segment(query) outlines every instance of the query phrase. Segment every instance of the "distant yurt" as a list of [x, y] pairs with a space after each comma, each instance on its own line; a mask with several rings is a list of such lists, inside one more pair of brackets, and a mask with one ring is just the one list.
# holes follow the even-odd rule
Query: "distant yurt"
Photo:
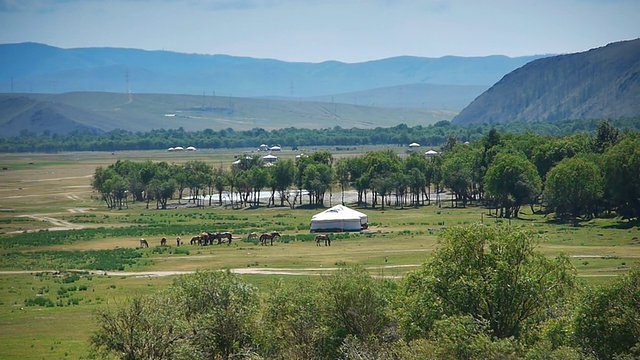
[[175, 148], [171, 147], [166, 150], [170, 152], [176, 151], [175, 150]]
[[275, 156], [270, 154], [262, 157], [265, 163], [273, 163], [277, 161], [279, 159]]
[[412, 143], [408, 145], [410, 146], [408, 147], [413, 148], [419, 148], [420, 146], [421, 145], [415, 142]]
[[281, 147], [277, 145], [275, 145], [269, 148], [271, 149], [269, 150], [274, 151], [281, 151]]
[[174, 151], [184, 151], [184, 148], [180, 146], [176, 146], [178, 147], [174, 147]]
[[438, 155], [438, 152], [437, 152], [433, 150], [430, 150], [426, 151], [424, 155], [429, 158], [430, 157], [432, 157]]
[[337, 205], [333, 207], [312, 216], [310, 226], [310, 232], [347, 231], [360, 231], [368, 227], [368, 216], [361, 212], [354, 210], [342, 205]]
[[188, 151], [196, 151], [196, 148], [192, 146], [190, 146], [185, 149]]
[[261, 144], [259, 147], [259, 151], [267, 151], [269, 150], [269, 146], [265, 144]]

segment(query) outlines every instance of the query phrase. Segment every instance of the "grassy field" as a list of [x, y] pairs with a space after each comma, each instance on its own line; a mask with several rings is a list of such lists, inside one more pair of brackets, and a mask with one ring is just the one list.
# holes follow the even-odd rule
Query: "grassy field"
[[[309, 276], [328, 273], [335, 268], [351, 264], [362, 264], [375, 276], [400, 277], [420, 266], [436, 246], [441, 228], [471, 223], [504, 224], [508, 221], [489, 216], [487, 210], [479, 207], [450, 208], [448, 203], [408, 209], [358, 209], [368, 214], [371, 227], [368, 234], [353, 233], [335, 234], [336, 238], [331, 247], [317, 247], [308, 231], [310, 218], [318, 209], [265, 208], [232, 210], [215, 207], [200, 208], [180, 206], [173, 200], [169, 210], [145, 209], [145, 204], [131, 204], [127, 210], [110, 211], [91, 189], [90, 178], [97, 166], [106, 166], [121, 158], [139, 161], [148, 159], [179, 163], [193, 159], [203, 160], [215, 166], [228, 166], [235, 156], [250, 149], [230, 151], [200, 151], [189, 153], [142, 152], [37, 154], [3, 154], [1, 159], [0, 188], [0, 358], [40, 359], [63, 358], [85, 358], [89, 356], [88, 339], [94, 327], [94, 311], [104, 306], [113, 306], [130, 295], [154, 292], [170, 284], [172, 277], [154, 275], [205, 269], [232, 269], [260, 288], [265, 289], [279, 276], [291, 282]], [[533, 214], [526, 208], [520, 218], [509, 222], [515, 227], [529, 229], [541, 235], [539, 250], [552, 257], [563, 251], [570, 255], [580, 277], [587, 283], [605, 283], [640, 259], [640, 230], [618, 219], [596, 219], [575, 227]], [[232, 231], [235, 239], [231, 245], [200, 247], [188, 245], [175, 247], [175, 237], [180, 236], [185, 241], [203, 231]], [[249, 232], [280, 231], [284, 236], [271, 247], [244, 240]], [[141, 236], [149, 241], [150, 249], [137, 249]], [[353, 152], [334, 152], [336, 157], [353, 156]], [[161, 237], [167, 237], [169, 246], [159, 247]], [[284, 151], [280, 157], [294, 157], [295, 153]], [[339, 191], [335, 190], [333, 200], [339, 199]], [[96, 273], [98, 269], [107, 270], [108, 274]]]

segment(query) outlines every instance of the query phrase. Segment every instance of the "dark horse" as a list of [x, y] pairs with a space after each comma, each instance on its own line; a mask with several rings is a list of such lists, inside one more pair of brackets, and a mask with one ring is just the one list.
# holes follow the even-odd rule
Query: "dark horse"
[[147, 248], [149, 247], [148, 243], [146, 239], [141, 238], [139, 241], [140, 243], [140, 247], [143, 248]]
[[278, 232], [273, 232], [269, 233], [263, 233], [260, 237], [259, 239], [261, 243], [261, 245], [267, 245], [267, 241], [270, 241], [270, 245], [273, 245], [273, 241], [275, 237], [281, 237], [281, 234]]
[[324, 241], [325, 246], [331, 246], [331, 240], [329, 236], [329, 235], [320, 234], [315, 237], [316, 245], [319, 246], [320, 246], [321, 241]]
[[227, 245], [230, 245], [232, 241], [232, 233], [228, 232], [224, 232], [220, 233], [215, 233], [214, 235], [217, 240], [217, 244], [219, 244], [223, 243], [223, 239], [226, 239]]
[[161, 237], [160, 245], [162, 246], [166, 246], [167, 242], [167, 240], [164, 236], [162, 239]]

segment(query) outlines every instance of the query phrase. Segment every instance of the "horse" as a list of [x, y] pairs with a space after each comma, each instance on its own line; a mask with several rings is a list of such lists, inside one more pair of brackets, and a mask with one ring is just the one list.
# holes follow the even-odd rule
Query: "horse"
[[232, 233], [228, 232], [224, 232], [220, 233], [216, 233], [214, 236], [215, 239], [217, 239], [217, 244], [221, 244], [223, 239], [227, 239], [227, 244], [230, 245], [232, 241]]
[[258, 239], [258, 237], [257, 233], [253, 232], [249, 234], [248, 233], [247, 240], [251, 240]]
[[167, 242], [167, 239], [164, 237], [162, 237], [160, 242], [160, 246], [166, 246]]
[[270, 240], [270, 244], [273, 245], [273, 239], [276, 237], [281, 237], [281, 234], [278, 232], [273, 232], [269, 233], [264, 233], [260, 236], [259, 240], [260, 238], [261, 245], [266, 245], [267, 240]]
[[195, 236], [191, 238], [190, 243], [192, 245], [199, 244], [201, 243], [201, 239], [200, 236]]
[[181, 242], [181, 238], [179, 236], [178, 238], [177, 236], [176, 241], [177, 246], [180, 246], [182, 241]]
[[320, 234], [315, 237], [316, 245], [319, 246], [321, 241], [324, 241], [326, 247], [327, 246], [331, 246], [331, 240], [329, 236], [330, 235], [326, 235]]
[[149, 245], [146, 239], [142, 238], [138, 241], [140, 242], [140, 247], [143, 248], [148, 248], [149, 246]]

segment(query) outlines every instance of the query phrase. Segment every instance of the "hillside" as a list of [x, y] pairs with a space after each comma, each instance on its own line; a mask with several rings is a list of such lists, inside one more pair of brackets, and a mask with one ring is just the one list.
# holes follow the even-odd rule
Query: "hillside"
[[[56, 93], [90, 91], [122, 93], [155, 93], [229, 96], [238, 97], [278, 97], [301, 98], [335, 95], [410, 84], [431, 84], [467, 86], [488, 88], [507, 73], [541, 56], [532, 56], [511, 58], [506, 56], [421, 58], [405, 56], [358, 63], [345, 63], [334, 61], [318, 63], [293, 63], [270, 59], [260, 59], [222, 55], [206, 55], [118, 48], [87, 48], [65, 49], [34, 43], [0, 44], [0, 92], [13, 93]], [[438, 92], [434, 92], [434, 104], [440, 104], [448, 101], [436, 99]], [[416, 107], [421, 107], [423, 102], [411, 102]]]
[[584, 52], [558, 56], [535, 60], [508, 74], [461, 111], [453, 120], [454, 124], [556, 121], [568, 119], [585, 119], [635, 117], [640, 116], [640, 39], [618, 42]]
[[67, 133], [75, 130], [97, 132], [102, 132], [118, 129], [143, 132], [155, 129], [176, 129], [181, 127], [189, 132], [207, 129], [218, 131], [223, 129], [246, 130], [261, 128], [268, 130], [293, 127], [315, 129], [339, 126], [345, 128], [365, 128], [386, 127], [404, 123], [410, 126], [431, 124], [441, 120], [450, 120], [457, 113], [445, 110], [382, 108], [357, 105], [303, 101], [256, 99], [231, 97], [158, 94], [127, 94], [92, 92], [77, 92], [60, 94], [0, 94], [0, 135], [7, 136], [19, 135], [23, 130], [39, 134], [47, 131], [53, 133]]

